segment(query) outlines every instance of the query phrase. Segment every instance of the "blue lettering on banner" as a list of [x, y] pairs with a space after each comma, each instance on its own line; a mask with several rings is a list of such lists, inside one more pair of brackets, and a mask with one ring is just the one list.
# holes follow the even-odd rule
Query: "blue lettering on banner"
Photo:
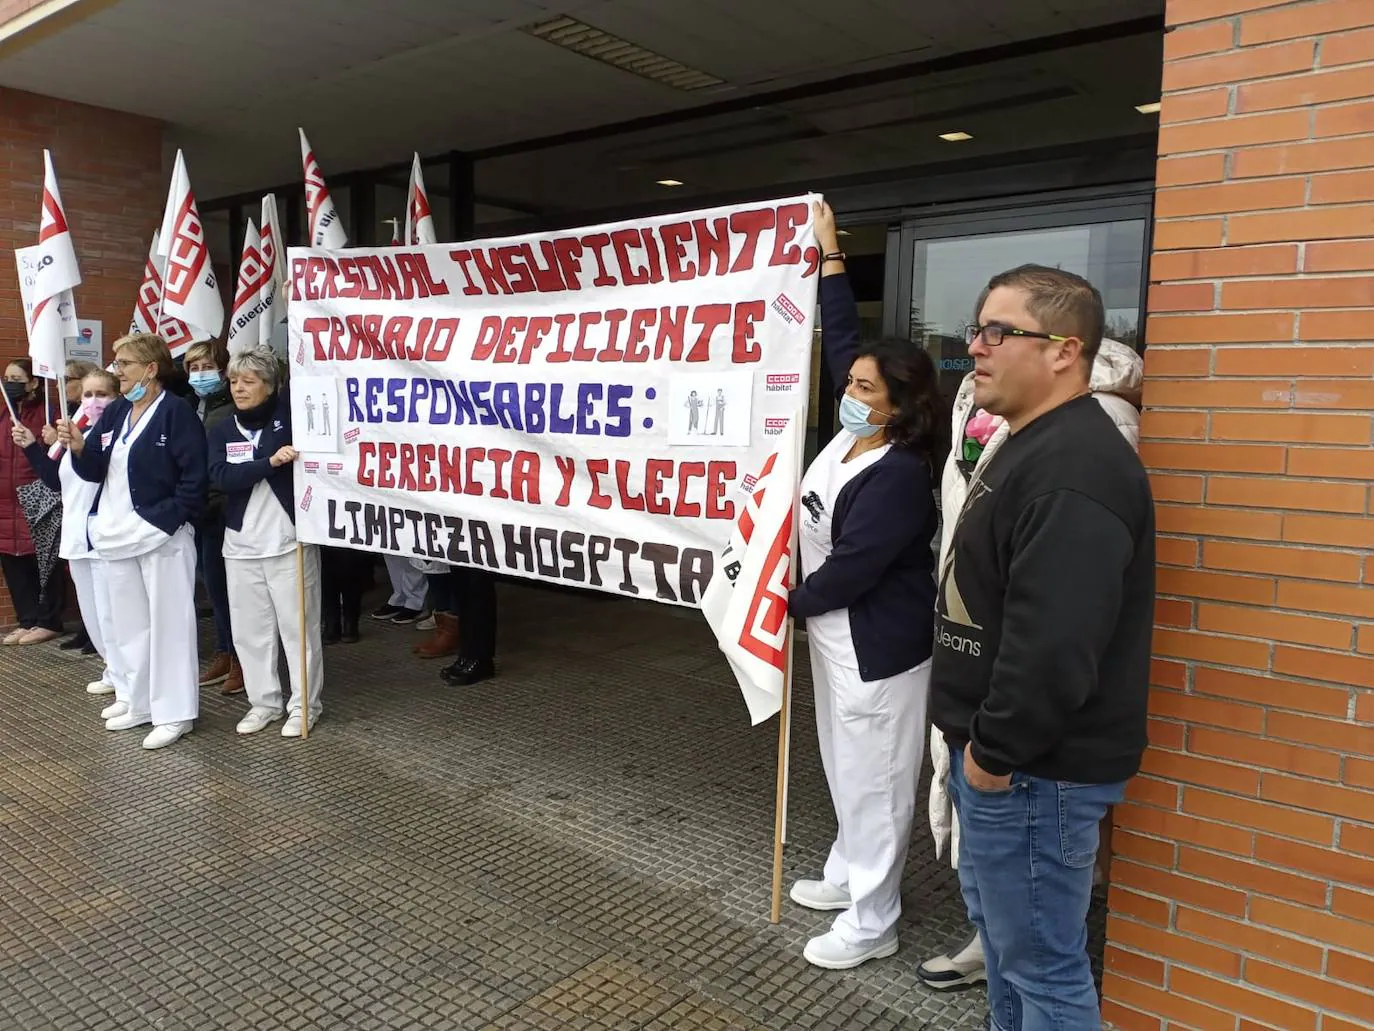
[[621, 438], [630, 436], [633, 420], [631, 403], [635, 389], [629, 384], [589, 382], [575, 383], [529, 381], [449, 380], [418, 378], [348, 377], [345, 382], [350, 421], [356, 424], [370, 423], [495, 426], [520, 432]]

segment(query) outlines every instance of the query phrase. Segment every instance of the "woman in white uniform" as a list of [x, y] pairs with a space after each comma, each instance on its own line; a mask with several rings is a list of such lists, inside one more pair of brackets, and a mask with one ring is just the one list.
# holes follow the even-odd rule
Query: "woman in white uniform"
[[836, 383], [845, 384], [840, 406], [841, 430], [809, 467], [801, 485], [800, 552], [803, 580], [789, 598], [792, 616], [806, 619], [821, 755], [839, 827], [821, 878], [796, 882], [790, 898], [809, 909], [841, 911], [829, 932], [809, 940], [803, 956], [816, 967], [845, 970], [896, 952], [901, 880], [911, 829], [921, 760], [933, 634], [935, 589], [932, 541], [937, 525], [933, 483], [944, 457], [938, 380], [933, 361], [916, 343], [894, 338], [860, 345], [858, 312], [838, 248], [833, 216], [827, 205], [816, 205], [816, 234], [824, 252], [820, 296], [823, 353]]
[[[51, 488], [61, 493], [63, 516], [58, 555], [67, 562], [71, 578], [76, 588], [79, 610], [90, 644], [106, 664], [100, 679], [87, 685], [87, 691], [94, 695], [116, 695], [115, 703], [127, 702], [128, 679], [119, 671], [119, 657], [109, 647], [113, 639], [112, 614], [103, 562], [88, 545], [87, 520], [98, 488], [76, 474], [68, 451], [63, 449], [54, 457], [24, 425], [14, 426], [11, 436], [39, 477]], [[78, 384], [75, 420], [89, 434], [107, 406], [118, 396], [118, 380], [110, 373], [98, 369], [87, 373]], [[116, 715], [116, 704], [106, 710]]]
[[[313, 545], [304, 546], [305, 619], [302, 625], [299, 603], [292, 464], [299, 457], [293, 446], [289, 399], [286, 388], [277, 389], [281, 366], [271, 350], [248, 350], [229, 359], [228, 376], [235, 413], [212, 428], [208, 443], [210, 484], [224, 495], [224, 553], [233, 641], [251, 708], [236, 727], [238, 734], [256, 734], [283, 716], [283, 698], [278, 673], [278, 635], [285, 650], [291, 685], [282, 737], [302, 736], [302, 695], [308, 693], [310, 728], [320, 716], [323, 673], [320, 618], [321, 598], [319, 549]], [[306, 670], [301, 669], [301, 634], [305, 634]]]
[[112, 607], [112, 648], [118, 649], [119, 668], [129, 673], [128, 701], [115, 703], [105, 725], [111, 731], [154, 725], [142, 742], [145, 749], [165, 748], [190, 731], [198, 714], [197, 626], [194, 600], [195, 554], [193, 523], [203, 511], [207, 491], [205, 437], [194, 409], [164, 389], [178, 375], [165, 342], [154, 334], [138, 333], [116, 340], [114, 352], [122, 397], [108, 406], [87, 436], [68, 419], [57, 426], [60, 443], [71, 451], [73, 468], [80, 477], [98, 485], [88, 525], [89, 544], [103, 559]]

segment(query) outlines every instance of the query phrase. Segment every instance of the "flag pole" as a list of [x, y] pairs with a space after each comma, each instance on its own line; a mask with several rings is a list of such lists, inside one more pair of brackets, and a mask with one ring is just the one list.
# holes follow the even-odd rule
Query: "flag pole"
[[792, 657], [793, 649], [794, 620], [789, 616], [785, 640], [786, 664], [779, 717], [777, 774], [776, 779], [775, 816], [770, 923], [776, 924], [780, 922], [781, 914], [784, 846], [785, 842], [790, 739], [790, 709], [793, 667]]
[[308, 739], [310, 719], [310, 679], [307, 661], [307, 638], [306, 605], [303, 546], [298, 539], [296, 550], [298, 585], [298, 605], [300, 632], [301, 708], [301, 736], [303, 740]]
[[[783, 873], [783, 855], [787, 837], [787, 823], [790, 770], [791, 705], [794, 670], [795, 619], [788, 615], [785, 642], [785, 665], [779, 723], [777, 781], [776, 788], [771, 923], [780, 923]], [[805, 449], [807, 410], [804, 404], [793, 414], [798, 423], [794, 466], [798, 479], [793, 489], [788, 579], [794, 587], [800, 580], [799, 545], [799, 498]]]

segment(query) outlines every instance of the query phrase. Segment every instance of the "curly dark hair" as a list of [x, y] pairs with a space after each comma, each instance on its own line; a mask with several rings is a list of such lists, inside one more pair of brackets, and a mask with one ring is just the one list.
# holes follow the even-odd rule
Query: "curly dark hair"
[[893, 407], [893, 416], [886, 427], [886, 439], [892, 446], [917, 451], [927, 459], [933, 476], [939, 477], [950, 447], [948, 421], [945, 403], [940, 393], [936, 367], [928, 353], [916, 343], [899, 337], [886, 337], [861, 344], [854, 360], [870, 358], [876, 363]]

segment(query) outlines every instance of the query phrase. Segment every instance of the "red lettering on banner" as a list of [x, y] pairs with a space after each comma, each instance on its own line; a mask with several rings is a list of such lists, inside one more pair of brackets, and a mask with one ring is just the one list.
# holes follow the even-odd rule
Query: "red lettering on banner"
[[565, 508], [570, 506], [571, 487], [575, 476], [575, 459], [563, 456], [555, 456], [555, 463], [561, 476], [560, 490], [555, 503], [556, 507]]
[[707, 465], [703, 462], [683, 462], [678, 464], [677, 476], [678, 484], [678, 495], [673, 514], [677, 518], [695, 518], [701, 515], [702, 508], [700, 504], [687, 501], [691, 480], [706, 477]]
[[571, 359], [576, 362], [588, 362], [593, 361], [596, 353], [585, 345], [587, 329], [591, 326], [599, 324], [602, 320], [601, 312], [585, 312], [580, 315], [578, 320], [579, 326], [577, 341], [573, 349]]
[[581, 289], [580, 279], [581, 267], [580, 257], [584, 251], [581, 241], [574, 238], [560, 238], [552, 242], [555, 258], [567, 289], [576, 291]]
[[533, 352], [543, 345], [545, 336], [552, 330], [554, 319], [548, 316], [537, 316], [529, 319], [528, 329], [524, 336], [519, 355], [518, 362], [523, 365], [530, 362]]
[[617, 340], [620, 326], [628, 314], [625, 309], [613, 309], [605, 312], [605, 318], [608, 329], [608, 343], [597, 355], [597, 360], [601, 362], [611, 362], [623, 360], [624, 351], [617, 347]]
[[621, 508], [626, 511], [644, 511], [646, 506], [643, 494], [636, 495], [631, 492], [629, 486], [629, 478], [631, 463], [627, 460], [617, 460], [615, 464], [616, 482]]
[[669, 281], [674, 283], [688, 281], [695, 277], [696, 267], [694, 263], [687, 259], [687, 244], [692, 238], [692, 228], [690, 223], [668, 223], [659, 230], [665, 246], [665, 260]]
[[433, 444], [421, 444], [416, 447], [416, 461], [418, 468], [418, 490], [425, 492], [434, 492], [439, 488], [434, 474], [437, 447]]
[[566, 346], [568, 329], [578, 320], [574, 314], [560, 314], [553, 317], [553, 321], [558, 327], [558, 341], [555, 351], [547, 357], [549, 362], [566, 362], [570, 360], [571, 355]]
[[609, 471], [609, 461], [605, 459], [590, 459], [585, 463], [590, 481], [590, 492], [588, 500], [588, 504], [592, 507], [605, 510], [611, 508], [612, 498], [600, 487], [600, 477], [608, 475]]
[[658, 242], [652, 230], [646, 228], [641, 230], [641, 237], [648, 265], [649, 282], [656, 285], [663, 282], [664, 277], [662, 265], [662, 257]]
[[710, 341], [716, 330], [729, 322], [731, 318], [731, 306], [726, 303], [699, 305], [692, 314], [692, 321], [702, 327], [701, 332], [686, 358], [689, 363], [710, 361]]
[[660, 311], [660, 321], [654, 349], [654, 359], [662, 359], [665, 355], [665, 344], [667, 347], [667, 355], [671, 361], [682, 361], [685, 345], [685, 332], [689, 309], [685, 305], [673, 308], [663, 307]]
[[648, 330], [654, 323], [658, 314], [656, 309], [637, 309], [631, 315], [626, 343], [624, 360], [628, 362], [641, 363], [647, 362], [650, 356], [649, 348], [645, 342]]
[[612, 233], [610, 237], [621, 275], [621, 284], [628, 286], [643, 285], [649, 282], [648, 268], [632, 269], [629, 254], [631, 248], [642, 249], [641, 234], [635, 229], [625, 228]]
[[465, 454], [464, 475], [465, 482], [463, 490], [464, 495], [479, 496], [484, 493], [482, 485], [474, 479], [473, 467], [476, 462], [484, 459], [486, 455], [485, 449], [480, 447], [474, 447], [466, 450]]
[[739, 364], [761, 361], [762, 356], [761, 347], [754, 341], [754, 325], [764, 318], [767, 310], [762, 300], [738, 303], [735, 308], [732, 359], [734, 363]]
[[673, 461], [669, 459], [651, 458], [646, 461], [646, 480], [644, 496], [647, 511], [653, 514], [665, 515], [670, 513], [671, 505], [663, 493], [664, 482], [673, 476]]
[[743, 245], [730, 271], [736, 273], [750, 269], [755, 265], [758, 242], [764, 231], [775, 226], [776, 214], [773, 208], [765, 208], [733, 213], [730, 217], [731, 230], [744, 236]]
[[491, 497], [500, 500], [507, 500], [510, 496], [503, 483], [502, 478], [506, 464], [512, 458], [512, 453], [506, 449], [488, 449], [487, 456], [488, 460], [492, 462], [495, 467], [495, 482], [489, 493]]
[[811, 215], [806, 204], [790, 204], [781, 206], [776, 212], [777, 226], [774, 238], [774, 247], [769, 263], [770, 267], [799, 264], [802, 260], [802, 249], [792, 242], [796, 235], [799, 227], [805, 225]]
[[707, 276], [709, 267], [714, 267], [713, 275], [722, 276], [729, 270], [730, 247], [729, 222], [725, 217], [718, 217], [708, 226], [704, 218], [695, 219], [692, 224], [695, 234], [700, 263], [699, 276]]
[[735, 507], [733, 502], [720, 503], [725, 496], [729, 485], [736, 477], [736, 463], [732, 461], [711, 461], [708, 466], [705, 518], [715, 520], [733, 520], [735, 513]]
[[472, 252], [467, 249], [454, 249], [449, 252], [450, 258], [457, 264], [466, 284], [461, 291], [467, 296], [474, 296], [482, 294], [482, 289], [475, 284], [473, 274], [470, 266], [472, 262]]
[[610, 245], [611, 239], [609, 235], [604, 233], [588, 235], [582, 239], [583, 246], [591, 251], [596, 262], [598, 272], [591, 285], [595, 287], [606, 287], [616, 285], [616, 280], [609, 274], [602, 249]]

